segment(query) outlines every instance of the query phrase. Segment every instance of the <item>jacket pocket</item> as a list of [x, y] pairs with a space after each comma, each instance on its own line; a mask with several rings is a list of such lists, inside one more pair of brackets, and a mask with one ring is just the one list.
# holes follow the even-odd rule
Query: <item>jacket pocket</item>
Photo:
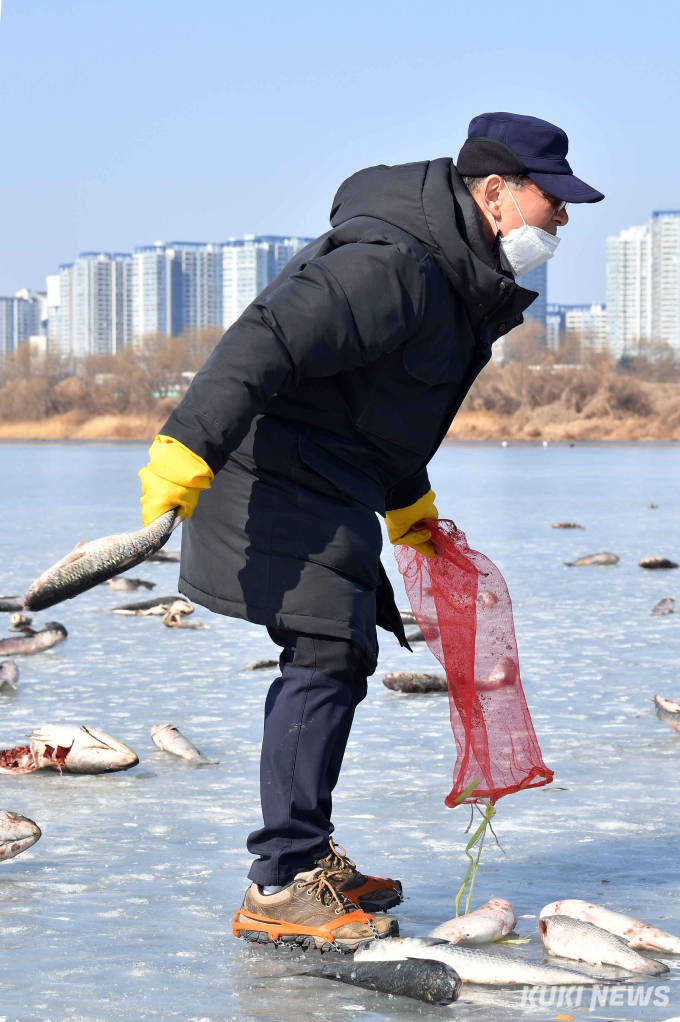
[[371, 392], [356, 421], [360, 429], [422, 456], [430, 454], [454, 407], [474, 350], [474, 342], [464, 348], [441, 335], [435, 343], [431, 340], [411, 342], [375, 363]]

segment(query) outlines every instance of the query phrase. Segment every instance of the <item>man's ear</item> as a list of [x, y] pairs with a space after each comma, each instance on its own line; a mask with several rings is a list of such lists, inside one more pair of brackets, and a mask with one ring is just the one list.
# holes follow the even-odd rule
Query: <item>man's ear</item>
[[503, 180], [501, 176], [497, 174], [493, 174], [487, 177], [482, 187], [482, 200], [484, 207], [497, 221], [501, 219], [501, 208], [500, 193], [503, 187]]

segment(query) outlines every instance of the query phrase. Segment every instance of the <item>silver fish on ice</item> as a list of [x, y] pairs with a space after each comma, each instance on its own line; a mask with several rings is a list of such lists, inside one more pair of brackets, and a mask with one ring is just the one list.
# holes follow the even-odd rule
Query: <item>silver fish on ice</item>
[[653, 608], [651, 612], [653, 616], [664, 616], [669, 615], [675, 612], [675, 600], [671, 597], [665, 597], [660, 600]]
[[537, 964], [497, 954], [459, 946], [439, 939], [429, 938], [407, 938], [395, 937], [373, 942], [359, 949], [355, 954], [354, 961], [403, 961], [407, 959], [420, 958], [439, 961], [451, 966], [460, 976], [463, 982], [485, 985], [546, 985], [597, 984], [609, 981], [599, 977], [594, 977], [570, 968]]
[[117, 576], [103, 583], [109, 586], [112, 591], [135, 591], [141, 587], [151, 590], [155, 587], [156, 583], [150, 582], [145, 580], [121, 576]]
[[68, 635], [66, 628], [58, 622], [47, 622], [38, 632], [26, 626], [22, 626], [22, 634], [0, 640], [0, 656], [26, 655], [44, 651], [56, 645], [66, 639]]
[[155, 745], [161, 750], [172, 754], [194, 764], [211, 765], [217, 764], [218, 760], [210, 759], [201, 754], [191, 741], [182, 734], [177, 727], [169, 723], [164, 723], [154, 726], [151, 730], [151, 738]]
[[75, 597], [144, 561], [165, 544], [174, 529], [183, 520], [174, 509], [163, 514], [148, 526], [135, 532], [115, 534], [90, 542], [81, 541], [72, 551], [49, 568], [30, 586], [23, 599], [23, 608], [30, 610], [41, 610]]
[[23, 816], [8, 810], [2, 810], [0, 814], [0, 861], [10, 859], [20, 854], [38, 841], [41, 836], [41, 830], [33, 821]]
[[2, 660], [0, 663], [0, 691], [16, 691], [19, 677], [19, 670], [16, 664], [11, 660]]
[[109, 609], [107, 612], [121, 615], [136, 616], [145, 616], [154, 615], [163, 616], [169, 613], [191, 614], [194, 610], [193, 605], [179, 596], [172, 595], [153, 597], [147, 600], [133, 602]]
[[[551, 903], [543, 908], [540, 916], [565, 915], [594, 924], [626, 940], [631, 948], [655, 951], [659, 950], [680, 954], [680, 938], [635, 918], [598, 905], [575, 899], [565, 899]], [[676, 706], [680, 715], [680, 704], [671, 704]]]
[[459, 916], [441, 924], [429, 932], [428, 936], [432, 938], [442, 938], [455, 945], [460, 942], [473, 943], [483, 943], [496, 941], [501, 939], [514, 929], [517, 922], [517, 916], [511, 903], [504, 899], [494, 898], [472, 912]]
[[102, 731], [84, 726], [66, 725], [43, 725], [28, 734], [29, 744], [0, 752], [0, 772], [23, 774], [46, 768], [68, 773], [78, 773], [95, 774], [129, 769], [139, 762], [137, 754], [128, 746]]
[[677, 732], [680, 732], [680, 704], [664, 698], [657, 694], [654, 698], [657, 718], [666, 723]]
[[539, 920], [539, 931], [545, 946], [552, 954], [593, 965], [607, 964], [620, 967], [630, 972], [657, 975], [670, 971], [665, 964], [646, 958], [631, 948], [627, 941], [596, 924], [564, 915], [543, 915]]
[[604, 552], [596, 554], [584, 556], [572, 562], [565, 562], [567, 566], [609, 566], [619, 564], [619, 558], [616, 554], [608, 552]]

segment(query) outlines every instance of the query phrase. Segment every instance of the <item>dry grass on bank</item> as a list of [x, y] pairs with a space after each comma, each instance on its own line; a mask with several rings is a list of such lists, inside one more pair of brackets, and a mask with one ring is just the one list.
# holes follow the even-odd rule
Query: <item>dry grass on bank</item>
[[[448, 434], [451, 440], [680, 440], [680, 365], [668, 345], [649, 344], [637, 358], [618, 365], [607, 355], [581, 351], [573, 337], [566, 337], [558, 352], [548, 352], [538, 324], [527, 322], [506, 340], [506, 364], [489, 363], [475, 382]], [[0, 365], [0, 440], [152, 440], [183, 393], [190, 377], [201, 366], [217, 340], [215, 331], [181, 338], [149, 337], [139, 349], [126, 349], [117, 356], [91, 356], [78, 362], [51, 355], [37, 359], [25, 347]]]
[[103, 440], [147, 440], [151, 441], [167, 417], [167, 410], [160, 415], [147, 414], [101, 415], [83, 420], [77, 413], [67, 413], [36, 420], [0, 421], [0, 440]]

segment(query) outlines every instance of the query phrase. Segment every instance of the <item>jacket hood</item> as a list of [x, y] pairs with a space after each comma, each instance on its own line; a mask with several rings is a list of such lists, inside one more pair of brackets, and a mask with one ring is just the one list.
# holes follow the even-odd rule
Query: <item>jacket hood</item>
[[331, 212], [331, 225], [335, 228], [355, 217], [371, 217], [385, 221], [407, 232], [423, 244], [432, 254], [456, 291], [466, 304], [473, 327], [480, 329], [520, 314], [538, 297], [537, 293], [518, 286], [511, 275], [497, 269], [493, 255], [484, 237], [481, 222], [473, 199], [450, 158], [391, 166], [381, 165], [359, 171], [343, 182], [336, 194]]

